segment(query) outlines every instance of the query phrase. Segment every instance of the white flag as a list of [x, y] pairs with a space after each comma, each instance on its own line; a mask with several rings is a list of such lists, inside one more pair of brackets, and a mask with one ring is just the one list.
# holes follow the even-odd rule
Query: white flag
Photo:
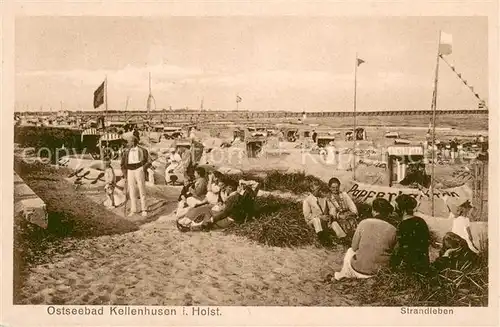
[[439, 54], [442, 55], [450, 55], [452, 52], [452, 35], [444, 32], [441, 32], [439, 48]]

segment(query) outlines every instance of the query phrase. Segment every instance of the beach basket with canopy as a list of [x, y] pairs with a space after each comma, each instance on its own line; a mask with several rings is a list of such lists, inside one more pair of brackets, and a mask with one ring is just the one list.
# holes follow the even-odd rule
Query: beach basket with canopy
[[194, 162], [197, 163], [199, 162], [203, 154], [204, 149], [204, 145], [201, 143], [197, 141], [189, 139], [180, 139], [173, 141], [175, 142], [171, 146], [176, 149], [176, 150], [180, 148], [184, 148], [191, 152], [194, 156]]
[[412, 166], [418, 163], [418, 167], [425, 167], [424, 162], [424, 150], [423, 146], [399, 145], [395, 145], [387, 148], [387, 157], [388, 161], [387, 164], [388, 168], [387, 173], [388, 174], [389, 186], [393, 186], [394, 183], [399, 183], [404, 180], [407, 175], [410, 166]]
[[99, 142], [98, 142], [101, 136], [101, 132], [96, 128], [91, 128], [84, 130], [81, 134], [81, 140], [82, 148], [94, 158], [98, 156], [100, 152], [99, 149]]
[[281, 130], [286, 141], [291, 142], [296, 142], [299, 137], [299, 129], [295, 127], [284, 127], [286, 128], [282, 128]]
[[177, 139], [182, 137], [183, 133], [182, 127], [178, 126], [177, 127], [165, 126], [163, 129], [163, 137], [166, 139]]
[[245, 139], [247, 156], [250, 158], [254, 158], [258, 157], [261, 152], [262, 152], [263, 148], [266, 143], [266, 137], [262, 136], [251, 136], [253, 137], [248, 137]]
[[[356, 128], [355, 132], [356, 140], [358, 141], [362, 141], [367, 140], [366, 130], [363, 128]], [[346, 140], [352, 140], [352, 131], [349, 131], [345, 133]]]
[[127, 142], [122, 137], [119, 133], [109, 132], [103, 134], [99, 139], [99, 146], [105, 149], [105, 153], [101, 154], [105, 157], [109, 157], [111, 159], [117, 159], [119, 156], [119, 152], [121, 148], [125, 146]]

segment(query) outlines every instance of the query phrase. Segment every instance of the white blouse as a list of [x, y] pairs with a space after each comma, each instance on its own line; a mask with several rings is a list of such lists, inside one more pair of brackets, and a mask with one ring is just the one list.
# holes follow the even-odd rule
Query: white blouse
[[470, 219], [466, 217], [460, 216], [453, 219], [453, 226], [451, 232], [455, 233], [466, 241], [469, 247], [473, 252], [478, 253], [477, 249], [475, 247], [469, 238], [469, 235], [466, 228], [470, 228]]

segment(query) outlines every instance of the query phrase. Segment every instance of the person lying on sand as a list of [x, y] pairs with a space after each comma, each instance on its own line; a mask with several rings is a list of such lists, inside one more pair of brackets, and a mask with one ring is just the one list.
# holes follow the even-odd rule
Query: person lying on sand
[[258, 191], [259, 184], [254, 181], [239, 181], [239, 184], [231, 180], [227, 179], [221, 183], [224, 193], [229, 193], [223, 203], [220, 202], [214, 206], [207, 204], [194, 208], [190, 209], [184, 218], [177, 220], [178, 227], [181, 231], [198, 230], [209, 230], [215, 228], [225, 228], [234, 223], [242, 223], [248, 218], [254, 216], [254, 212], [255, 197]]
[[228, 180], [222, 183], [223, 191], [224, 192], [230, 193], [224, 203], [219, 203], [214, 206], [208, 203], [188, 210], [184, 216], [177, 220], [177, 226], [182, 232], [199, 230], [204, 229], [208, 229], [217, 225], [221, 225], [221, 227], [226, 227], [233, 223], [233, 219], [228, 216], [234, 213], [234, 209], [238, 206], [241, 194], [239, 193], [235, 182]]
[[206, 229], [209, 229], [215, 225], [219, 227], [223, 225], [231, 224], [232, 222], [241, 223], [254, 214], [254, 203], [256, 195], [258, 191], [258, 182], [254, 181], [248, 181], [240, 180], [238, 184], [237, 184], [232, 181], [227, 182], [227, 192], [230, 193], [218, 211], [211, 210], [210, 215], [206, 215], [201, 225]]
[[381, 269], [389, 266], [392, 252], [396, 243], [396, 229], [388, 220], [389, 214], [393, 209], [390, 203], [386, 200], [382, 198], [378, 198], [373, 201], [372, 208], [372, 218], [363, 219], [357, 227], [352, 240], [351, 246], [347, 251], [344, 257], [343, 265], [341, 271], [335, 272], [333, 280], [339, 280], [343, 278], [367, 278], [371, 277]]

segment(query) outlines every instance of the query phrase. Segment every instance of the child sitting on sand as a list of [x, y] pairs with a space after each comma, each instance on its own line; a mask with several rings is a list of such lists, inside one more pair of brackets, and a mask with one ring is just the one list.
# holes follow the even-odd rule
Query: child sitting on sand
[[116, 176], [112, 167], [111, 166], [111, 162], [109, 159], [105, 159], [104, 164], [105, 168], [104, 175], [105, 184], [104, 188], [106, 195], [108, 201], [106, 201], [108, 205], [109, 206], [114, 208], [116, 207], [115, 202], [114, 195], [114, 191], [116, 183]]

